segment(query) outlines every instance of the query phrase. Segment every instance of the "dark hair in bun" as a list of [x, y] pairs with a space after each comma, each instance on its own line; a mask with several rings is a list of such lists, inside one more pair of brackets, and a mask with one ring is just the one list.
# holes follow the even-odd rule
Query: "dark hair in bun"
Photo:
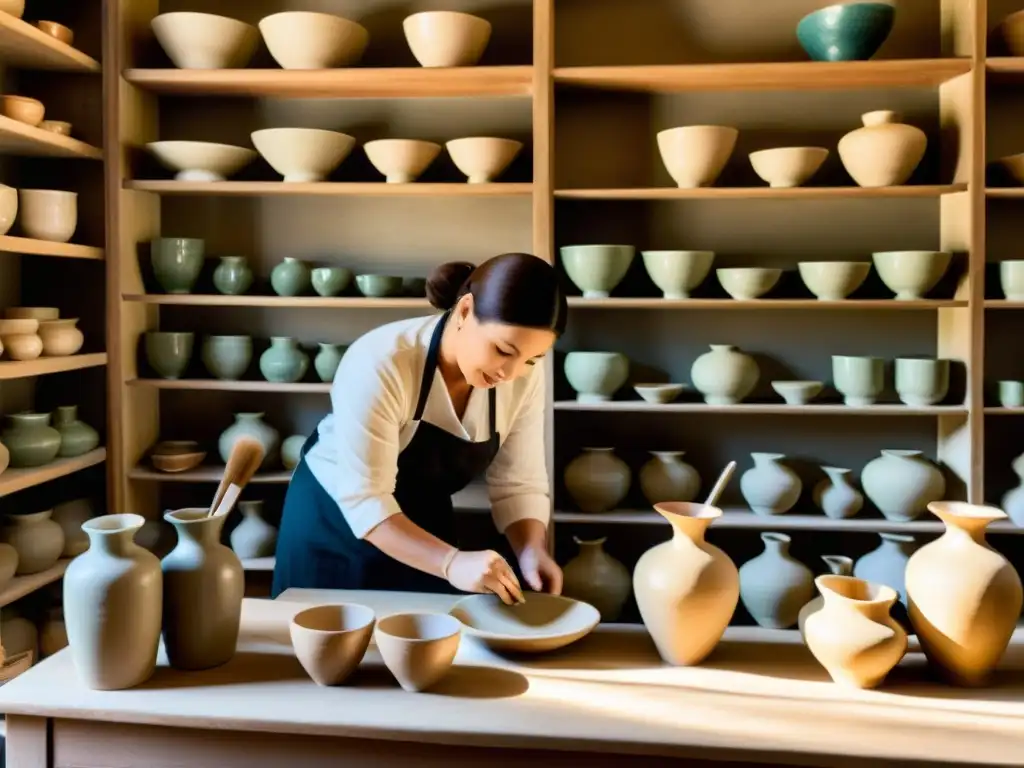
[[449, 262], [436, 267], [427, 280], [426, 293], [431, 305], [443, 311], [454, 307], [460, 298], [468, 293], [473, 295], [475, 316], [480, 320], [533, 328], [549, 329], [559, 335], [565, 330], [567, 315], [567, 302], [556, 270], [551, 264], [533, 255], [522, 253], [507, 253], [492, 258], [476, 266], [468, 262]]

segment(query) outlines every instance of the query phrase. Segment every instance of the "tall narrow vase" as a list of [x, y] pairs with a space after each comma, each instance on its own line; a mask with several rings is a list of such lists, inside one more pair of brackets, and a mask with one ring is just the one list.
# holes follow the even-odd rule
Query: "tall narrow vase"
[[813, 574], [807, 567], [790, 555], [791, 536], [781, 533], [767, 532], [760, 535], [765, 547], [760, 555], [747, 562], [739, 569], [740, 581], [740, 596], [744, 606], [758, 624], [763, 627], [785, 629], [797, 623], [799, 612], [814, 596]]
[[207, 509], [192, 508], [167, 512], [164, 517], [177, 530], [178, 544], [161, 562], [164, 579], [163, 620], [163, 637], [168, 659], [172, 667], [184, 670], [202, 670], [222, 665], [234, 657], [239, 633], [244, 584], [244, 571], [236, 554], [219, 542], [226, 516], [209, 517]]
[[116, 690], [134, 687], [148, 680], [155, 668], [161, 628], [162, 600], [162, 577], [158, 558], [134, 543], [134, 535], [145, 522], [143, 517], [131, 513], [97, 517], [82, 524], [90, 540], [89, 549], [70, 563], [63, 581], [63, 600], [66, 630], [72, 660], [84, 685], [99, 690]]
[[835, 467], [821, 467], [827, 477], [819, 482], [813, 490], [813, 497], [816, 504], [824, 513], [828, 517], [835, 519], [843, 519], [855, 516], [862, 509], [864, 500], [863, 496], [853, 485], [851, 481], [851, 469]]

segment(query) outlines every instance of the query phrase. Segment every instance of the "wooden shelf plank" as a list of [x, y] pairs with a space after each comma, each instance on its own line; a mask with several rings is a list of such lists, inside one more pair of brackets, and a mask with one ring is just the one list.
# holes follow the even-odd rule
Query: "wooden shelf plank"
[[985, 192], [986, 196], [990, 198], [1001, 199], [1024, 199], [1024, 187], [988, 187]]
[[250, 558], [241, 560], [244, 571], [249, 572], [271, 572], [274, 570], [276, 559], [274, 556], [266, 556], [268, 557]]
[[103, 366], [107, 365], [107, 353], [88, 353], [59, 357], [42, 357], [28, 361], [19, 361], [7, 360], [0, 363], [0, 380], [19, 379]]
[[[129, 478], [133, 480], [156, 482], [199, 483], [219, 483], [223, 476], [224, 466], [203, 466], [183, 472], [171, 473], [161, 472], [151, 468], [147, 465], [138, 465], [128, 473]], [[291, 471], [284, 470], [272, 472], [258, 473], [251, 478], [250, 483], [263, 484], [285, 484], [289, 482], [291, 475]]]
[[0, 474], [0, 497], [6, 496], [28, 488], [37, 486], [99, 464], [106, 460], [106, 448], [98, 448], [90, 452], [78, 457], [59, 459], [41, 467], [19, 469], [9, 468]]
[[756, 187], [740, 188], [718, 187], [692, 188], [663, 187], [607, 189], [561, 189], [554, 192], [555, 197], [561, 199], [627, 200], [750, 199], [826, 199], [849, 198], [928, 198], [966, 191], [967, 184], [952, 184], [948, 185], [917, 185], [886, 187], [806, 187], [784, 188]]
[[5, 12], [0, 12], [0, 59], [9, 67], [29, 69], [89, 72], [98, 72], [101, 66], [96, 60], [77, 49], [60, 41], [40, 30], [34, 25]]
[[329, 394], [332, 384], [317, 382], [283, 383], [263, 381], [230, 381], [214, 379], [180, 379], [176, 380], [154, 379], [141, 379], [137, 378], [126, 381], [129, 386], [140, 386], [168, 390], [196, 390], [299, 394], [306, 393]]
[[362, 197], [515, 197], [532, 195], [532, 183], [498, 183], [479, 184], [457, 183], [426, 183], [390, 184], [383, 182], [306, 182], [260, 181], [189, 182], [170, 180], [136, 180], [124, 182], [126, 189], [170, 195], [261, 196], [339, 196]]
[[988, 72], [998, 76], [996, 79], [1014, 79], [1014, 77], [1024, 76], [1024, 57], [990, 57], [985, 60], [985, 67]]
[[98, 159], [102, 159], [102, 150], [70, 137], [63, 136], [0, 115], [0, 154], [27, 156]]
[[984, 307], [987, 309], [1024, 309], [1024, 301], [1000, 299], [990, 299], [984, 301]]
[[750, 415], [822, 415], [845, 416], [918, 416], [967, 415], [968, 409], [961, 405], [952, 405], [924, 407], [915, 407], [898, 404], [882, 404], [860, 407], [848, 406], [836, 403], [814, 404], [800, 406], [766, 403], [742, 403], [734, 405], [711, 405], [695, 402], [660, 404], [654, 404], [641, 400], [611, 401], [590, 403], [572, 400], [554, 402], [554, 409], [565, 411], [583, 411], [675, 413]]
[[1009, 416], [1020, 416], [1024, 415], [1024, 407], [1012, 407], [990, 406], [983, 409], [984, 414], [988, 415]]
[[31, 255], [100, 260], [104, 259], [104, 250], [101, 248], [70, 243], [60, 243], [21, 237], [0, 235], [0, 252], [4, 252]]
[[431, 307], [425, 298], [401, 298], [330, 297], [310, 296], [289, 297], [258, 295], [233, 296], [214, 294], [124, 294], [123, 301], [151, 304], [189, 306], [258, 307], [338, 309], [344, 308], [357, 309], [425, 309]]
[[426, 68], [346, 68], [319, 70], [244, 69], [198, 70], [164, 69], [129, 69], [124, 72], [125, 79], [134, 85], [157, 94], [309, 98], [431, 98], [509, 96], [529, 96], [532, 90], [532, 66], [491, 66], [487, 67]]
[[938, 300], [853, 299], [833, 301], [825, 301], [814, 299], [765, 299], [745, 300], [723, 299], [675, 299], [622, 297], [598, 298], [568, 297], [569, 305], [574, 308], [585, 309], [715, 310], [733, 310], [740, 309], [763, 310], [781, 309], [788, 310], [802, 309], [809, 310], [839, 310], [858, 311], [866, 309], [875, 310], [931, 310], [954, 307], [967, 307], [968, 301]]
[[62, 578], [72, 558], [60, 559], [55, 565], [44, 571], [35, 574], [13, 577], [0, 592], [0, 607], [7, 606]]
[[634, 66], [600, 66], [555, 68], [554, 75], [556, 84], [597, 89], [657, 93], [671, 93], [691, 91], [794, 90], [834, 90], [879, 87], [919, 87], [936, 86], [972, 70], [971, 60], [966, 58], [908, 59], [837, 62], [779, 62]]

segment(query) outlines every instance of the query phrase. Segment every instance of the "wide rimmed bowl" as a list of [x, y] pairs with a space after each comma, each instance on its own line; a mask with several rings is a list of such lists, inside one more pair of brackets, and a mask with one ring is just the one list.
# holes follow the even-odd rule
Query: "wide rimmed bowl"
[[273, 128], [254, 131], [251, 135], [252, 142], [260, 154], [274, 170], [281, 174], [285, 182], [322, 182], [350, 153], [355, 143], [354, 137], [340, 132], [310, 128]]
[[449, 612], [463, 624], [465, 633], [495, 650], [531, 653], [549, 652], [566, 646], [588, 635], [600, 623], [600, 614], [596, 608], [587, 603], [562, 596], [527, 591], [525, 603], [507, 605], [494, 594], [471, 595], [457, 602]]
[[801, 279], [810, 292], [820, 300], [831, 301], [845, 299], [862, 285], [870, 272], [872, 262], [840, 261], [823, 261], [819, 262], [799, 262], [797, 266]]
[[208, 182], [223, 181], [240, 170], [257, 156], [256, 151], [243, 147], [212, 142], [170, 140], [146, 143], [147, 149], [168, 169], [176, 172], [175, 179], [179, 181]]

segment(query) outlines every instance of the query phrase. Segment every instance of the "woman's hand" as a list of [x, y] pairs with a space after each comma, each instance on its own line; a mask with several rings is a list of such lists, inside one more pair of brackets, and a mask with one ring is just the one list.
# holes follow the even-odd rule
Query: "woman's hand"
[[451, 585], [465, 592], [494, 592], [505, 604], [512, 604], [524, 601], [519, 582], [511, 568], [501, 555], [489, 549], [481, 551], [457, 551], [445, 570], [444, 575]]
[[547, 543], [547, 527], [537, 519], [524, 519], [514, 523], [506, 529], [505, 534], [516, 554], [521, 572], [526, 583], [535, 591], [561, 595], [563, 578], [561, 569], [548, 552]]

